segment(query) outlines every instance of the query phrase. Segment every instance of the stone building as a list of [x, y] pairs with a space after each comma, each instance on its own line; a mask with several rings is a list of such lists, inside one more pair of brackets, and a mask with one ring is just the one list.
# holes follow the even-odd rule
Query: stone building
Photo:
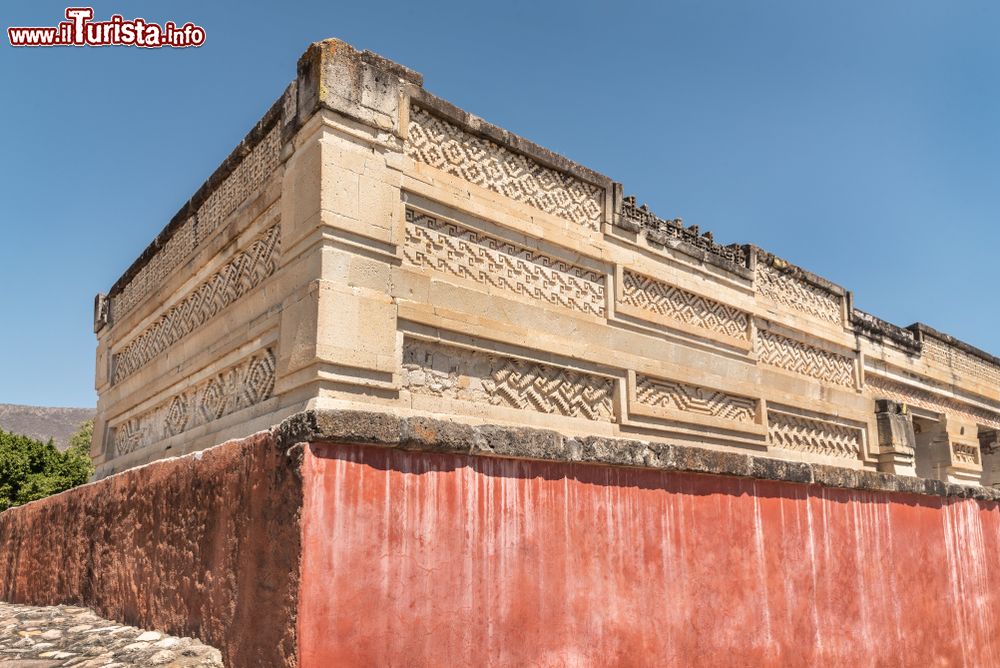
[[1000, 423], [1000, 359], [921, 324], [900, 328], [853, 308], [851, 292], [752, 245], [721, 245], [696, 227], [656, 216], [612, 180], [466, 112], [424, 90], [421, 74], [333, 39], [312, 45], [298, 63], [297, 77], [255, 127], [108, 292], [95, 300], [98, 411], [93, 450], [99, 476], [263, 430], [306, 408], [358, 408], [407, 415], [445, 415], [457, 421], [544, 427], [569, 436], [617, 436], [990, 486], [1000, 482], [996, 456]]

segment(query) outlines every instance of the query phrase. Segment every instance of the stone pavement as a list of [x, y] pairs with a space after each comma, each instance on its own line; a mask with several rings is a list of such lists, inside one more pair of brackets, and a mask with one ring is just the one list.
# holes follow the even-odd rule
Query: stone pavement
[[81, 668], [122, 668], [138, 666], [189, 667], [223, 667], [219, 650], [191, 638], [179, 638], [116, 623], [101, 618], [86, 608], [70, 606], [37, 607], [0, 602], [0, 668], [52, 668], [66, 666]]

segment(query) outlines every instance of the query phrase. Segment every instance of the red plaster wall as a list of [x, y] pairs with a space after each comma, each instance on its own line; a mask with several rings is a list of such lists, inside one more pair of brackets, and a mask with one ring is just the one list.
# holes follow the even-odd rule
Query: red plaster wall
[[296, 661], [295, 619], [298, 588], [299, 518], [302, 496], [297, 462], [279, 450], [268, 433], [221, 445], [192, 456], [158, 462], [0, 513], [0, 599], [39, 605], [74, 603], [88, 606], [107, 618], [175, 634], [195, 636], [221, 650], [227, 666], [294, 666]]
[[303, 546], [299, 614], [300, 665], [304, 668], [372, 665], [441, 666], [474, 665], [517, 666], [1000, 666], [1000, 575], [997, 571], [1000, 514], [993, 504], [840, 490], [724, 477], [416, 453], [348, 446], [312, 445], [304, 463]]

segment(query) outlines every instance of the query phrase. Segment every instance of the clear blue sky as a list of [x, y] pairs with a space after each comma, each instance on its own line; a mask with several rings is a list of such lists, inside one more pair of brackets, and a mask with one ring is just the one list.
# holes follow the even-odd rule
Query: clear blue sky
[[0, 166], [0, 403], [94, 406], [92, 297], [107, 289], [237, 143], [294, 76], [296, 59], [311, 41], [334, 35], [423, 72], [429, 91], [622, 182], [658, 213], [712, 230], [720, 242], [752, 242], [853, 290], [857, 306], [901, 325], [918, 320], [1000, 354], [1000, 310], [996, 294], [1000, 232], [1000, 5], [994, 2], [726, 2], [715, 0], [652, 3], [522, 2], [271, 2], [96, 2], [94, 15], [198, 23], [208, 30], [204, 47], [185, 50], [117, 48], [11, 49], [5, 37], [10, 25], [56, 25], [66, 5], [44, 0], [3, 2], [0, 69], [3, 160]]

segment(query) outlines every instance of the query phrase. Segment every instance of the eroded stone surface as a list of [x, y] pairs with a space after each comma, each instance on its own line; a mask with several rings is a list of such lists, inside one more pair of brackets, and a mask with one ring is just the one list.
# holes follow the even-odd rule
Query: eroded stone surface
[[40, 607], [0, 602], [0, 666], [46, 668], [61, 666], [75, 666], [79, 668], [124, 668], [134, 666], [195, 667], [223, 667], [220, 650], [188, 637], [178, 638], [155, 631], [147, 631], [101, 618], [87, 608], [63, 605]]

